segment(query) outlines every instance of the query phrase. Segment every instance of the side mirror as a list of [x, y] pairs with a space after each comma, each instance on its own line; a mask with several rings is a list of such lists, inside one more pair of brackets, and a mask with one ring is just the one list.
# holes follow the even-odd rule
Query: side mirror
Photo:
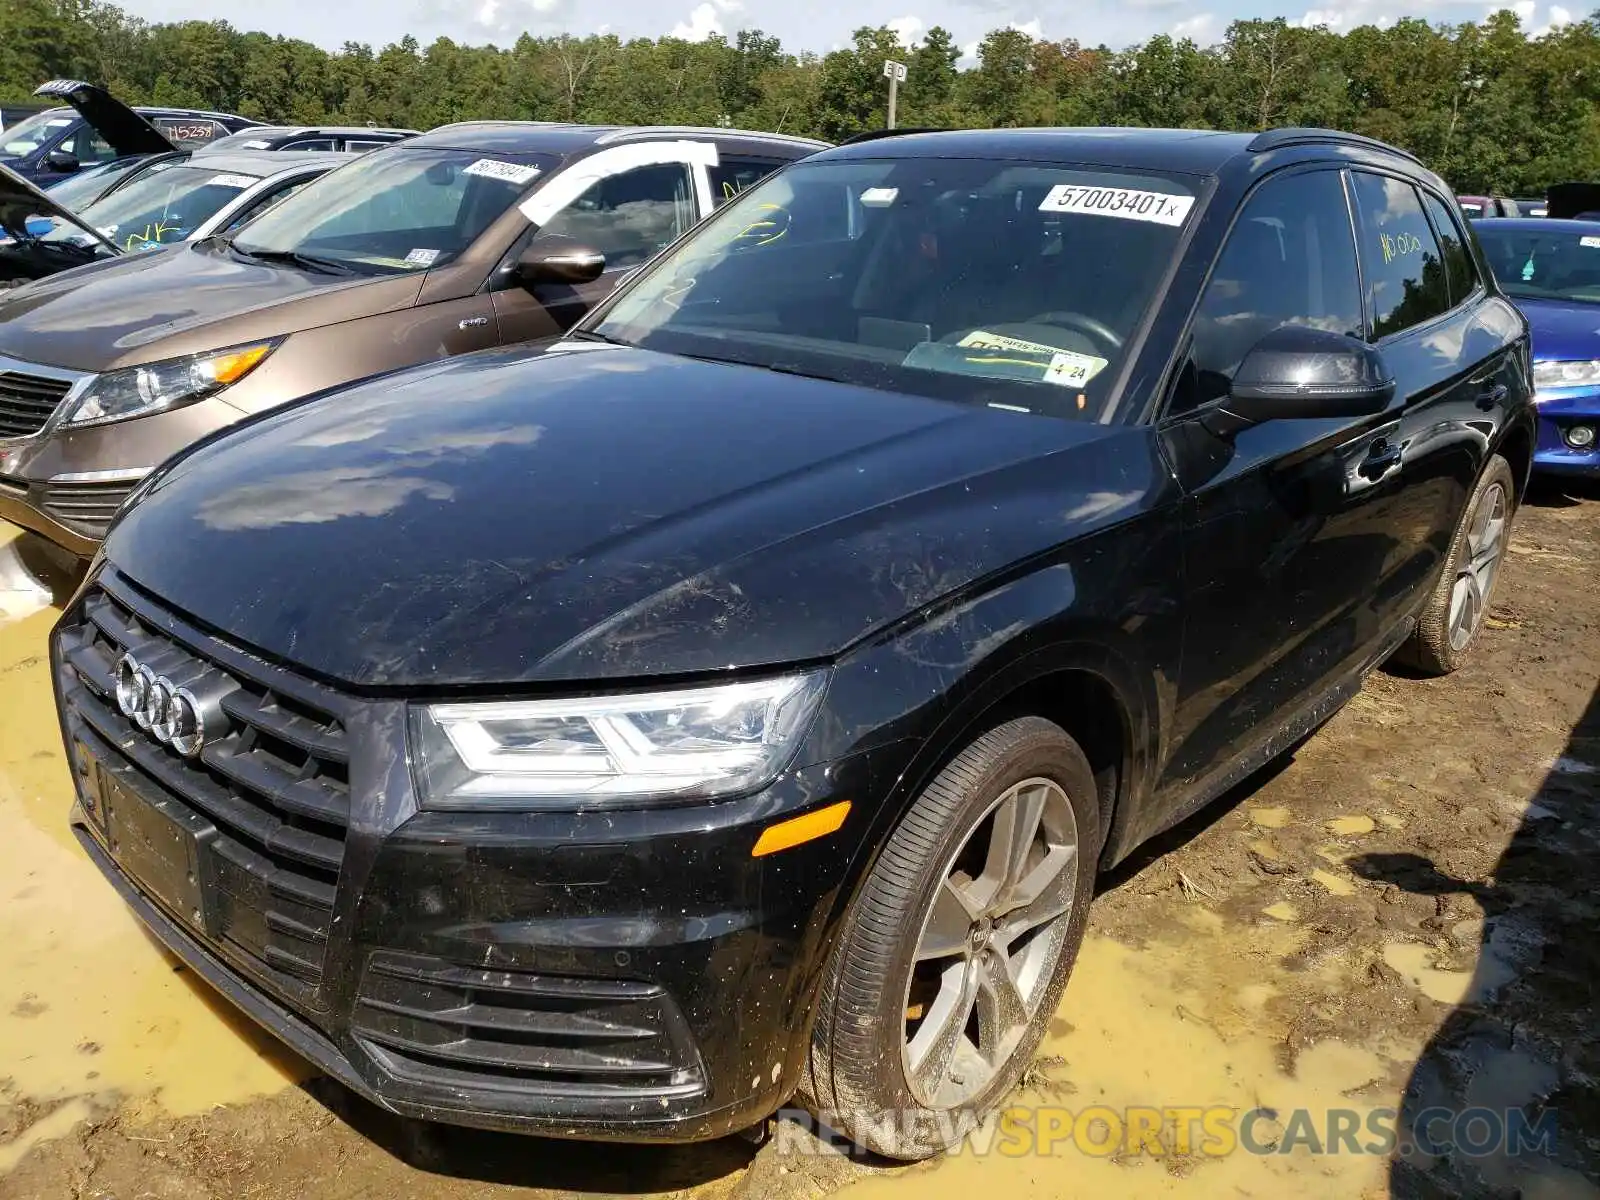
[[1353, 417], [1380, 413], [1387, 408], [1395, 392], [1395, 383], [1381, 355], [1373, 346], [1347, 335], [1300, 326], [1282, 326], [1268, 333], [1246, 354], [1234, 376], [1230, 392], [1220, 409], [1234, 430], [1270, 420]]
[[514, 269], [517, 280], [526, 286], [541, 284], [560, 284], [573, 285], [592, 282], [604, 272], [606, 263], [604, 253], [565, 237], [553, 236], [536, 240], [519, 256]]
[[73, 154], [60, 150], [48, 152], [44, 163], [53, 171], [64, 173], [77, 173], [80, 169], [80, 162]]

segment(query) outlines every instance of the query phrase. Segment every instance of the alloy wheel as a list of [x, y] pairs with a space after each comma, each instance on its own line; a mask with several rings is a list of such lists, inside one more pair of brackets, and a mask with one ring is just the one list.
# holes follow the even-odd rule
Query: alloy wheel
[[1450, 646], [1460, 652], [1470, 643], [1486, 615], [1490, 597], [1505, 551], [1509, 506], [1504, 486], [1497, 482], [1483, 493], [1472, 515], [1467, 534], [1466, 557], [1460, 568], [1451, 593], [1448, 617]]
[[930, 1108], [955, 1108], [981, 1093], [1004, 1068], [1032, 1023], [1060, 960], [1077, 890], [1078, 829], [1073, 809], [1064, 790], [1052, 780], [1032, 777], [1008, 788], [973, 825], [946, 867], [923, 922], [907, 992], [903, 1066], [907, 1084], [918, 1101]]

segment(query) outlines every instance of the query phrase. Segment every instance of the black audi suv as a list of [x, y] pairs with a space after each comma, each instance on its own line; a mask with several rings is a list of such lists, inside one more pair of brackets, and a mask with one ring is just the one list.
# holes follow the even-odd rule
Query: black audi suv
[[71, 822], [92, 859], [173, 952], [316, 1065], [380, 1105], [422, 1118], [584, 1137], [689, 1140], [751, 1127], [795, 1095], [874, 1151], [911, 1159], [939, 1152], [1006, 1095], [1030, 1059], [1071, 971], [1099, 873], [1311, 733], [1393, 655], [1431, 674], [1453, 670], [1481, 632], [1533, 451], [1528, 331], [1483, 264], [1442, 181], [1396, 148], [1328, 131], [1005, 130], [880, 136], [826, 151], [774, 173], [655, 259], [560, 341], [477, 354], [388, 375], [248, 421], [165, 464], [129, 499], [52, 641], [61, 719], [79, 794]]

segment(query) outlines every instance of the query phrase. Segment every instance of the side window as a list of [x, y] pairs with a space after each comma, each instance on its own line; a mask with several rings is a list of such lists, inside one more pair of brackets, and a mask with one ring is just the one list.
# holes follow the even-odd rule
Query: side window
[[1267, 333], [1288, 324], [1361, 336], [1363, 323], [1359, 279], [1345, 191], [1338, 171], [1317, 171], [1267, 182], [1249, 199], [1228, 236], [1200, 302], [1194, 323], [1190, 359], [1173, 396], [1172, 411], [1181, 412], [1227, 395], [1234, 373], [1247, 352]]
[[247, 223], [307, 185], [313, 179], [308, 178], [295, 181], [263, 196], [236, 216], [225, 229], [219, 232], [230, 235], [236, 232]]
[[1479, 285], [1478, 271], [1459, 224], [1453, 217], [1448, 206], [1432, 194], [1424, 193], [1427, 208], [1437, 232], [1445, 267], [1451, 305], [1458, 305], [1474, 292]]
[[713, 192], [713, 207], [719, 207], [745, 190], [753, 186], [782, 165], [781, 161], [721, 155], [717, 166], [708, 169]]
[[1351, 172], [1356, 199], [1361, 261], [1368, 288], [1373, 340], [1389, 336], [1441, 315], [1451, 307], [1449, 289], [1440, 250], [1414, 185], [1400, 179], [1361, 172]]
[[334, 151], [336, 147], [333, 138], [309, 138], [293, 141], [280, 148], [286, 151]]
[[62, 142], [58, 148], [73, 155], [84, 168], [109, 161], [115, 157], [115, 152], [105, 140], [87, 126], [83, 126]]
[[643, 263], [695, 223], [695, 208], [690, 171], [684, 164], [659, 164], [640, 167], [598, 180], [545, 224], [534, 240], [554, 235], [568, 236], [605, 254], [607, 269]]

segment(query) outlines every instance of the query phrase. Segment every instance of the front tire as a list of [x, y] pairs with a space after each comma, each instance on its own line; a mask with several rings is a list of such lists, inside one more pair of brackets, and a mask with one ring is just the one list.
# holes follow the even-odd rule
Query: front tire
[[1442, 676], [1459, 668], [1482, 627], [1505, 556], [1517, 500], [1513, 473], [1507, 461], [1498, 454], [1491, 457], [1465, 507], [1438, 583], [1419, 617], [1418, 628], [1396, 656], [1399, 662], [1425, 675]]
[[1084, 934], [1101, 837], [1095, 778], [1082, 750], [1060, 727], [1036, 716], [1001, 724], [966, 747], [919, 797], [893, 833], [848, 913], [825, 975], [804, 1090], [809, 1104], [823, 1119], [875, 1153], [903, 1160], [925, 1159], [958, 1143], [1014, 1087], [1034, 1054], [1061, 996]]

